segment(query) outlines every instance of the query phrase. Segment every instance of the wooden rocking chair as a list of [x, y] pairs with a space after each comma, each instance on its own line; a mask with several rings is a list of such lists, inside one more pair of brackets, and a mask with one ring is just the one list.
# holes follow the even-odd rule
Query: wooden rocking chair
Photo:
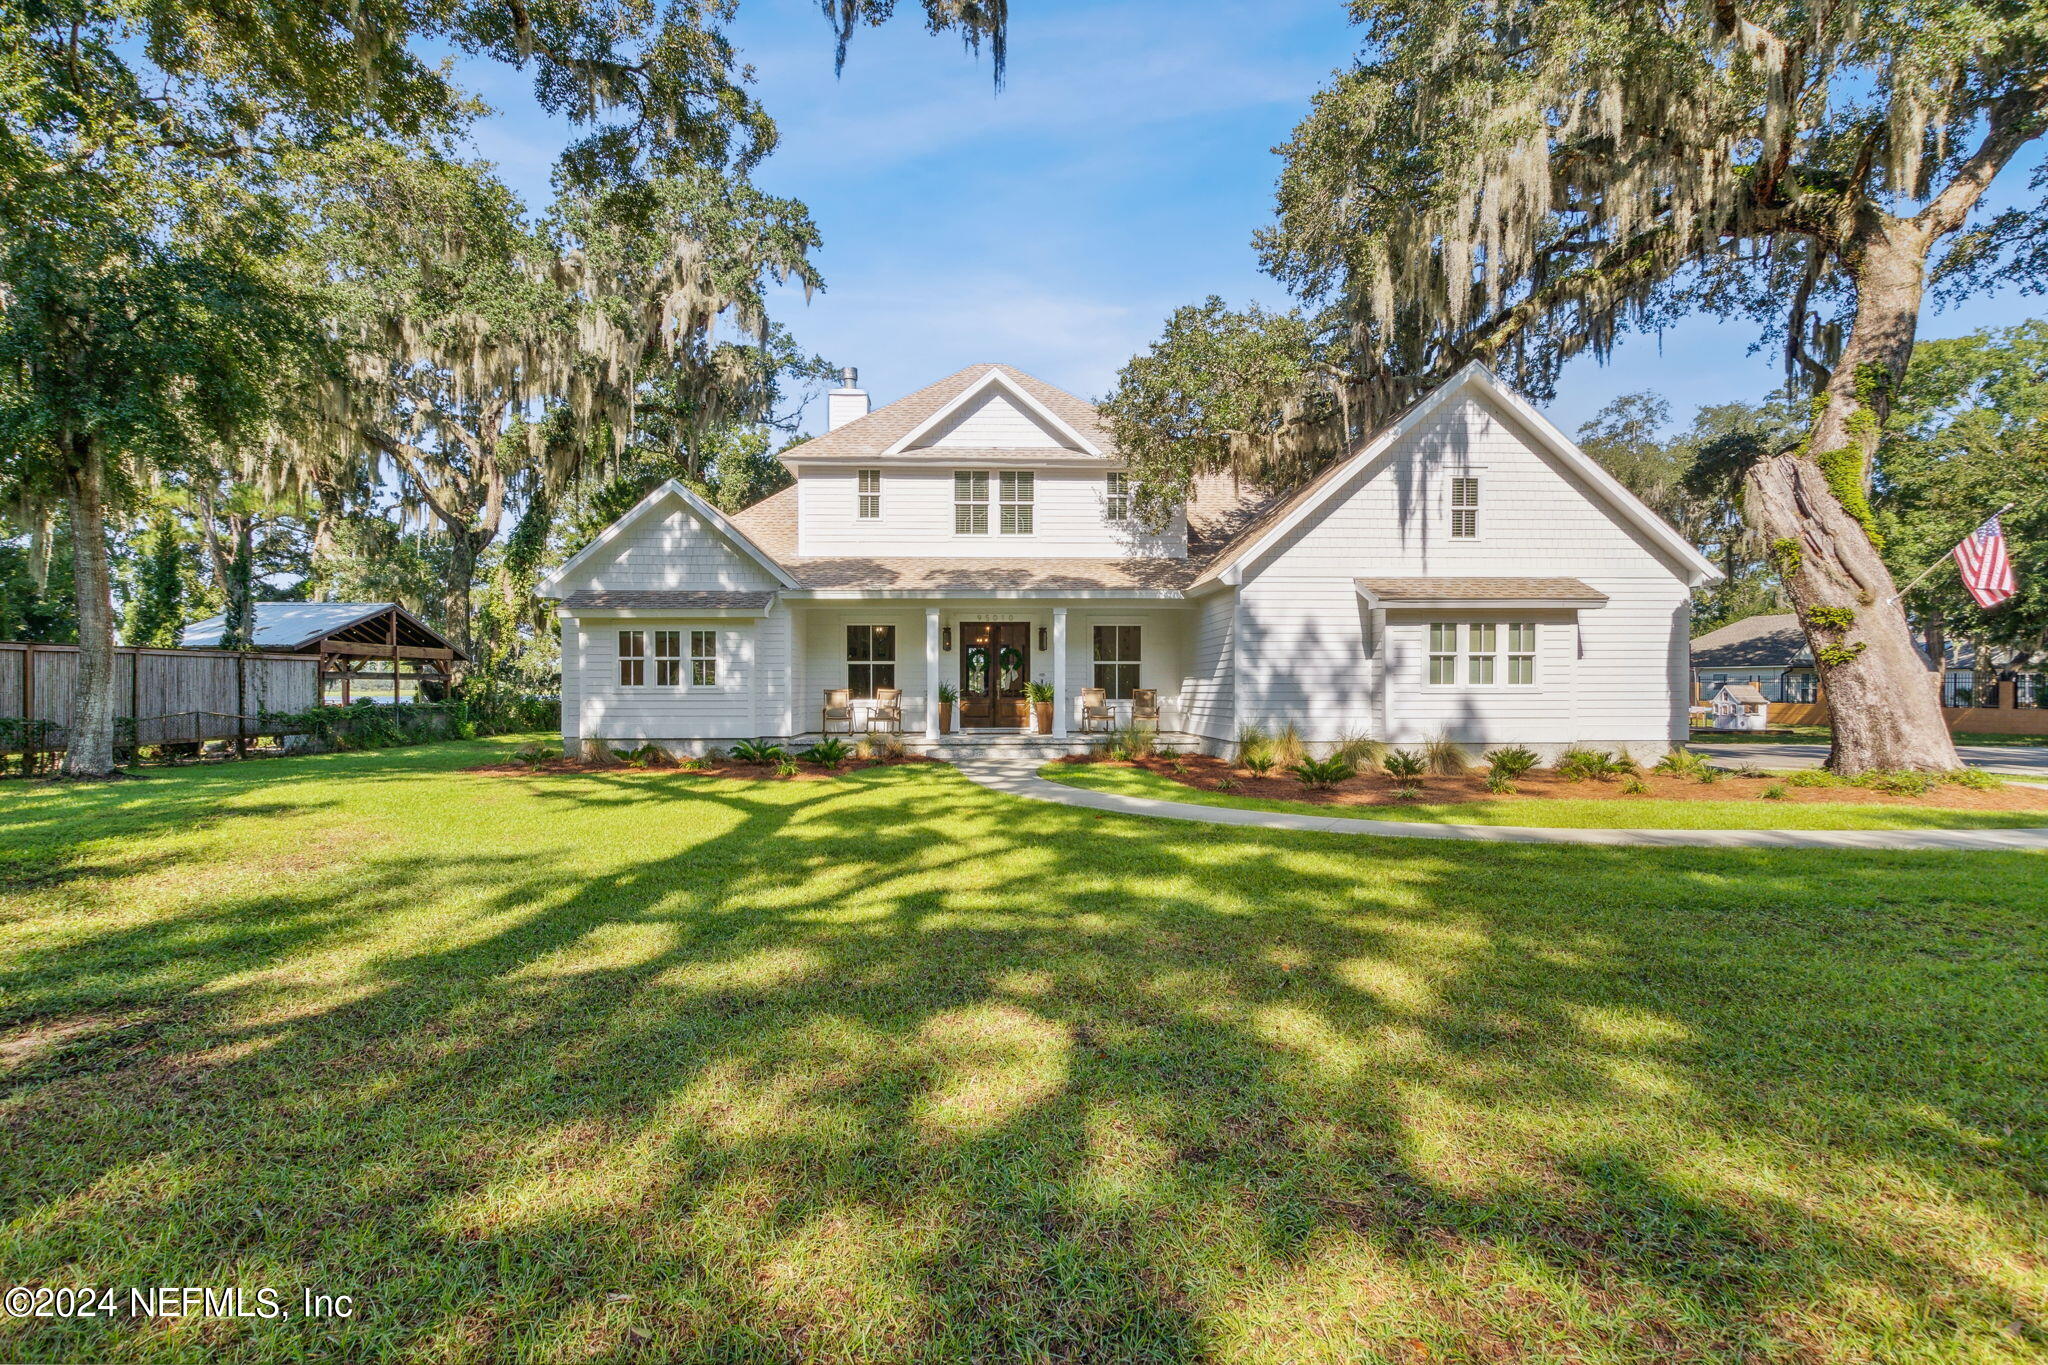
[[1081, 729], [1083, 733], [1112, 731], [1115, 725], [1113, 711], [1107, 702], [1105, 689], [1098, 687], [1081, 688], [1079, 694], [1081, 705]]
[[866, 716], [866, 728], [869, 733], [882, 730], [900, 733], [902, 729], [901, 690], [896, 688], [876, 688], [874, 703]]
[[1156, 728], [1161, 718], [1156, 689], [1142, 688], [1133, 688], [1130, 695], [1131, 709], [1131, 719], [1133, 724], [1150, 724]]
[[822, 714], [821, 733], [828, 735], [834, 732], [835, 725], [843, 733], [852, 734], [854, 727], [854, 713], [850, 689], [842, 688], [829, 688], [824, 690], [824, 704]]

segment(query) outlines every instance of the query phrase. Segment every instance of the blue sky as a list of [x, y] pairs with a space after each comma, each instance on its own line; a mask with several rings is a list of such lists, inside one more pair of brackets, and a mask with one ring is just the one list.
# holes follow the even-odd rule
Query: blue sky
[[[757, 93], [782, 130], [781, 146], [756, 175], [765, 189], [805, 200], [824, 234], [822, 294], [778, 298], [778, 316], [806, 348], [859, 369], [878, 405], [968, 363], [1002, 359], [1089, 398], [1104, 393], [1124, 359], [1153, 339], [1171, 308], [1207, 295], [1285, 305], [1284, 294], [1257, 270], [1249, 238], [1270, 216], [1278, 146], [1305, 112], [1310, 94], [1353, 55], [1356, 37], [1338, 0], [1013, 0], [1006, 87], [993, 91], [987, 55], [974, 60], [954, 37], [925, 34], [917, 0], [900, 0], [900, 19], [856, 34], [843, 77], [834, 78], [831, 32], [814, 0], [744, 0], [732, 36], [757, 73]], [[1569, 431], [1617, 394], [1647, 388], [1663, 393], [1682, 418], [1699, 404], [1760, 397], [1779, 380], [1772, 356], [1747, 354], [1751, 329], [1697, 318], [1657, 336], [1628, 339], [1605, 365], [1588, 356], [1572, 362], [1548, 411]], [[501, 112], [478, 131], [478, 147], [535, 208], [546, 202], [548, 170], [565, 134], [534, 111], [519, 72], [477, 66], [464, 74]], [[2048, 308], [2010, 291], [1923, 318], [1923, 336], [1945, 336], [2018, 321]], [[2036, 158], [2005, 173], [2002, 198], [2020, 195]]]

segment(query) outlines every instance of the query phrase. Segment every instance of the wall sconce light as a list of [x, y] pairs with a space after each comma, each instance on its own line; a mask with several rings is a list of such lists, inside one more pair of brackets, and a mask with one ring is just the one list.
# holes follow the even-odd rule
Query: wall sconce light
[[953, 631], [949, 624], [941, 628], [941, 647], [943, 652], [951, 652], [953, 647]]
[[1048, 628], [1042, 625], [1037, 630], [1037, 646], [1040, 653], [1045, 651], [1049, 648], [1048, 637]]

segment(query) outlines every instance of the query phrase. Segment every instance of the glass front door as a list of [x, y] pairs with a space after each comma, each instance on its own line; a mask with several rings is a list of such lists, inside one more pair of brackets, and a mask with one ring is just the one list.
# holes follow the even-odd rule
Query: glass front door
[[961, 625], [960, 680], [959, 684], [961, 726], [1022, 728], [1026, 713], [1024, 685], [1029, 678], [1030, 624], [971, 622]]

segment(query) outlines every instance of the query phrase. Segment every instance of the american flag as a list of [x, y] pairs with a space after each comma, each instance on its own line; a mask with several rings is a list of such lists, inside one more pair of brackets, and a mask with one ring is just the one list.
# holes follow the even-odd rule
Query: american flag
[[1963, 583], [1980, 608], [1993, 609], [2014, 595], [2016, 583], [1999, 517], [1994, 515], [1956, 546], [1952, 553], [1960, 569]]

